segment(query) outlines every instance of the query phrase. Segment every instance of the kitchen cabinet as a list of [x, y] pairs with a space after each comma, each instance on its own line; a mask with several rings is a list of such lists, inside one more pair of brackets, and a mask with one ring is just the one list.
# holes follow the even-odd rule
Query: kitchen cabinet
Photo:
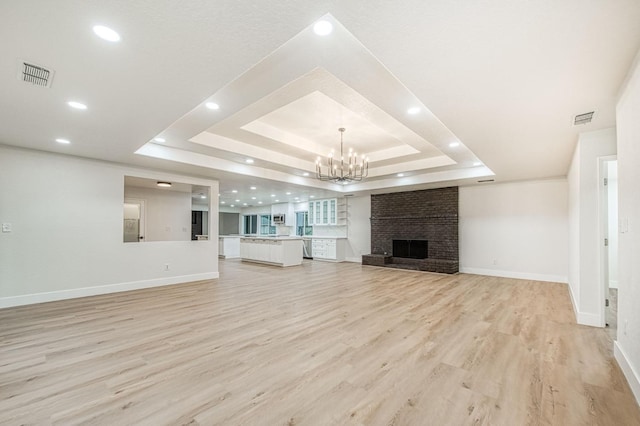
[[[272, 220], [271, 225], [274, 226], [280, 225], [281, 226], [295, 226], [295, 218], [294, 205], [291, 203], [281, 203], [277, 204], [272, 204], [271, 209]], [[276, 215], [284, 215], [285, 219], [285, 223], [275, 223], [272, 218]]]
[[323, 200], [309, 201], [309, 224], [315, 226], [335, 226], [346, 225], [346, 203], [344, 199], [327, 199]]
[[240, 236], [219, 236], [219, 257], [224, 258], [236, 258], [240, 257]]
[[268, 237], [263, 238], [257, 237], [241, 237], [240, 242], [240, 256], [243, 261], [272, 264], [280, 266], [289, 266], [300, 265], [302, 262], [302, 239], [289, 237], [280, 238]]
[[322, 238], [312, 237], [312, 241], [311, 245], [312, 249], [312, 256], [314, 260], [326, 260], [340, 262], [345, 260], [346, 246], [347, 238], [334, 238], [328, 237]]

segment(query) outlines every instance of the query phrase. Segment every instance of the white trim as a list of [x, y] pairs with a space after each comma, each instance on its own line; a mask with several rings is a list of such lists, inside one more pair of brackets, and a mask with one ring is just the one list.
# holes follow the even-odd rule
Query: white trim
[[599, 323], [594, 326], [603, 327], [606, 325], [606, 299], [608, 299], [608, 270], [609, 266], [608, 261], [608, 247], [604, 245], [604, 239], [608, 237], [608, 225], [610, 218], [608, 218], [608, 197], [607, 188], [604, 184], [604, 179], [608, 177], [608, 162], [617, 161], [617, 155], [606, 155], [597, 158], [597, 175], [598, 183], [597, 200], [598, 208], [597, 212], [598, 232], [597, 250], [598, 256], [597, 270], [599, 307], [600, 307]]
[[0, 298], [0, 309], [4, 308], [27, 305], [55, 301], [120, 292], [149, 288], [189, 282], [215, 279], [219, 278], [219, 272], [204, 273], [162, 278], [97, 286], [47, 292], [16, 296], [4, 297]]
[[601, 328], [603, 327], [601, 316], [597, 314], [587, 313], [582, 312], [578, 311], [576, 315], [576, 320], [578, 324], [583, 325]]
[[620, 345], [618, 341], [614, 341], [614, 356], [618, 363], [629, 384], [637, 402], [640, 404], [640, 377], [632, 366], [629, 362], [626, 354]]
[[603, 326], [601, 317], [599, 315], [586, 313], [579, 311], [577, 302], [571, 285], [568, 285], [570, 297], [575, 317], [578, 324], [602, 328]]
[[571, 300], [575, 318], [576, 318], [576, 323], [578, 318], [579, 313], [577, 301], [573, 292], [573, 287], [572, 287], [569, 282], [568, 287], [569, 291], [570, 299]]
[[609, 288], [612, 288], [617, 289], [618, 287], [618, 281], [616, 280], [609, 280]]
[[362, 263], [362, 256], [357, 256], [359, 257], [347, 257], [345, 258], [345, 262]]
[[510, 278], [530, 280], [550, 282], [568, 283], [568, 279], [567, 276], [540, 274], [521, 272], [487, 269], [482, 268], [460, 267], [459, 272], [464, 273], [471, 274], [492, 276]]

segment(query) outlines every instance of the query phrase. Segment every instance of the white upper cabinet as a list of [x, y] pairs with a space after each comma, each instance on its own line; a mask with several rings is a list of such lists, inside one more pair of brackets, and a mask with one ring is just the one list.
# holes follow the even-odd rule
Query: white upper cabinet
[[323, 200], [309, 201], [309, 224], [315, 226], [333, 226], [346, 225], [346, 204], [344, 199], [327, 199]]

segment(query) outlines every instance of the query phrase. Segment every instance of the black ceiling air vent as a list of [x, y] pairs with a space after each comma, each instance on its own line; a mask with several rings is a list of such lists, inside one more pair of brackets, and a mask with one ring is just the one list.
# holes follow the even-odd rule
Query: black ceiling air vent
[[590, 112], [581, 114], [575, 116], [574, 121], [574, 125], [587, 124], [591, 122], [594, 114], [594, 110]]
[[18, 76], [19, 79], [25, 82], [38, 86], [46, 87], [50, 87], [54, 73], [53, 70], [37, 65], [23, 61], [20, 61], [20, 70]]

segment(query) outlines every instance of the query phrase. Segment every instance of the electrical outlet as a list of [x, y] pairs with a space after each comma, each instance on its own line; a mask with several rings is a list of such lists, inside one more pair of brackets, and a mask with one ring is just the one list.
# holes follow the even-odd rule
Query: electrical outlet
[[10, 223], [2, 223], [2, 232], [4, 233], [8, 233], [12, 232], [12, 224]]
[[492, 262], [493, 265], [497, 265], [497, 261], [498, 263], [497, 259], [493, 259]]
[[170, 270], [170, 266], [168, 263], [164, 265], [164, 271], [168, 271]]

